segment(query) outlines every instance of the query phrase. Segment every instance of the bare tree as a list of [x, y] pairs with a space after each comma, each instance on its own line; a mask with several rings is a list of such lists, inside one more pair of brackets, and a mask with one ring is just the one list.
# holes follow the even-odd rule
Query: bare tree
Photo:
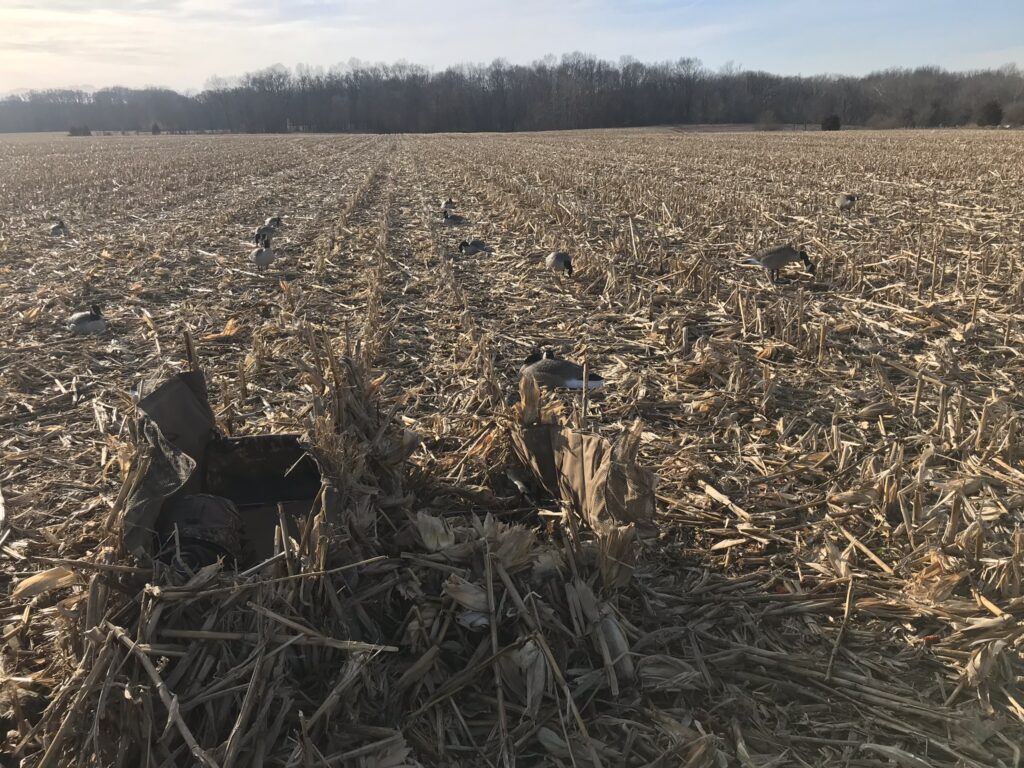
[[155, 123], [167, 132], [194, 131], [274, 132], [295, 131], [368, 131], [379, 132], [508, 131], [698, 123], [753, 123], [770, 115], [773, 123], [819, 124], [824, 115], [837, 115], [843, 125], [870, 125], [879, 127], [965, 125], [975, 120], [982, 105], [993, 102], [1005, 105], [1008, 119], [1020, 121], [1024, 102], [1024, 74], [1012, 64], [995, 70], [955, 73], [932, 67], [884, 70], [861, 77], [788, 77], [743, 69], [732, 63], [712, 72], [694, 58], [647, 64], [627, 56], [614, 63], [575, 51], [557, 59], [552, 55], [525, 66], [498, 60], [488, 65], [466, 64], [435, 71], [403, 62], [391, 65], [352, 61], [327, 70], [301, 65], [293, 72], [278, 64], [232, 80], [211, 76], [201, 93], [185, 95], [164, 89], [105, 88], [91, 93], [71, 90], [35, 91], [0, 99], [0, 132], [67, 130], [70, 125], [89, 125], [94, 131], [147, 130]]

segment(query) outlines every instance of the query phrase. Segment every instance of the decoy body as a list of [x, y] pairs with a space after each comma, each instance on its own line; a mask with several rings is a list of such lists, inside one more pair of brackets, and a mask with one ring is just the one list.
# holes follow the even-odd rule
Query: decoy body
[[254, 243], [259, 246], [264, 248], [268, 248], [271, 246], [273, 237], [276, 232], [276, 228], [266, 224], [257, 228], [254, 235]]
[[847, 193], [841, 193], [836, 197], [835, 202], [836, 207], [841, 211], [848, 211], [852, 209], [858, 200], [858, 195]]
[[106, 322], [102, 315], [101, 309], [99, 305], [93, 304], [89, 311], [78, 312], [70, 316], [67, 322], [67, 328], [72, 332], [78, 334], [89, 334], [96, 335], [104, 333], [106, 329]]
[[50, 235], [55, 237], [60, 236], [65, 238], [68, 234], [68, 230], [64, 220], [57, 220], [52, 226], [50, 230]]
[[250, 253], [250, 258], [258, 270], [265, 270], [272, 264], [276, 257], [276, 255], [270, 247], [257, 247]]
[[571, 258], [567, 252], [557, 251], [549, 254], [545, 260], [545, 267], [556, 272], [565, 272], [568, 276], [572, 276], [573, 272], [573, 268]]
[[816, 267], [809, 259], [805, 250], [798, 250], [790, 245], [783, 245], [757, 251], [752, 258], [745, 259], [744, 263], [756, 264], [767, 270], [772, 281], [777, 283], [782, 268], [790, 263], [801, 261], [805, 264], [806, 271], [812, 275], [816, 273]]
[[[553, 388], [561, 388], [578, 390], [584, 388], [583, 370], [581, 366], [568, 360], [557, 358], [551, 350], [544, 350], [543, 352], [537, 351], [528, 356], [520, 370], [520, 376], [531, 376], [541, 385]], [[597, 374], [588, 372], [586, 383], [586, 389], [597, 389], [603, 385], [604, 379]]]
[[489, 253], [493, 250], [483, 241], [475, 238], [474, 240], [468, 241], [463, 240], [459, 246], [459, 251], [464, 254], [468, 255], [472, 255], [480, 253]]
[[450, 214], [448, 210], [445, 208], [442, 212], [442, 224], [449, 226], [457, 226], [465, 223], [465, 218], [459, 215]]
[[264, 224], [256, 229], [254, 235], [254, 243], [258, 246], [265, 248], [270, 248], [272, 244], [272, 239], [276, 234], [278, 229], [284, 226], [283, 218], [279, 215], [275, 215], [266, 219]]

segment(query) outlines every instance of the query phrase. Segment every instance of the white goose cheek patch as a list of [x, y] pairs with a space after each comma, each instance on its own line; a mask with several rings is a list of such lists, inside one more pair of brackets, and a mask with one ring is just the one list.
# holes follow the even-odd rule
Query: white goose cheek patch
[[[570, 389], [583, 389], [583, 380], [580, 378], [566, 379], [564, 386]], [[589, 381], [586, 388], [591, 390], [600, 388], [604, 383], [600, 381]]]

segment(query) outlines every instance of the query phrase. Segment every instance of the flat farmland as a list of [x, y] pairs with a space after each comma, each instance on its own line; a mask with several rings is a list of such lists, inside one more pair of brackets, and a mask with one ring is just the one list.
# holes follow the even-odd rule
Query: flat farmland
[[[1024, 133], [1016, 131], [692, 133], [657, 130], [492, 135], [0, 137], [0, 673], [0, 724], [23, 765], [204, 765], [1017, 766], [1024, 737], [1024, 361]], [[139, 389], [187, 368], [186, 337], [206, 375], [218, 427], [226, 434], [301, 433], [334, 452], [329, 474], [348, 494], [352, 515], [330, 541], [279, 543], [281, 557], [257, 572], [182, 575], [143, 568], [119, 551], [119, 492], [139, 462], [132, 432]], [[546, 346], [604, 376], [601, 390], [544, 394], [563, 419], [614, 440], [635, 428], [639, 463], [658, 474], [656, 528], [613, 557], [605, 541], [544, 495], [522, 494], [507, 476], [520, 366], [530, 352]], [[784, 242], [806, 249], [815, 273], [790, 263], [778, 285], [745, 257]], [[253, 229], [275, 214], [284, 217], [268, 270], [251, 263]], [[108, 328], [101, 336], [72, 336], [65, 318], [100, 303]], [[344, 572], [325, 568], [333, 541], [359, 554]], [[573, 256], [572, 277], [546, 271], [543, 257], [558, 249]], [[463, 224], [445, 225], [439, 204], [450, 195]], [[492, 252], [465, 256], [458, 243], [477, 238]], [[860, 196], [850, 212], [835, 208], [839, 192]]]

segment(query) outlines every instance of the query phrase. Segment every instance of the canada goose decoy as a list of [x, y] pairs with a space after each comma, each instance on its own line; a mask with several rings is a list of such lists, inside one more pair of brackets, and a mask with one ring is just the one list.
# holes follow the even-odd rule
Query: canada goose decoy
[[264, 247], [258, 247], [253, 250], [250, 255], [250, 259], [255, 265], [258, 270], [266, 270], [272, 264], [276, 257], [274, 251], [268, 246]]
[[[583, 371], [582, 366], [567, 360], [557, 358], [551, 350], [535, 351], [528, 356], [520, 370], [520, 376], [531, 376], [541, 385], [549, 387], [579, 390], [584, 388]], [[604, 379], [596, 373], [588, 372], [586, 384], [586, 389], [598, 389], [604, 384]]]
[[847, 193], [840, 193], [835, 199], [835, 206], [841, 211], [850, 211], [858, 200], [858, 195]]
[[547, 269], [557, 272], [565, 272], [568, 276], [572, 276], [573, 270], [571, 258], [569, 254], [565, 252], [557, 251], [549, 254], [545, 260], [545, 265]]
[[104, 333], [106, 329], [106, 322], [102, 315], [100, 305], [92, 304], [89, 311], [78, 312], [70, 316], [66, 325], [71, 332], [78, 334], [87, 334], [98, 335]]
[[472, 255], [480, 253], [489, 253], [493, 250], [486, 245], [484, 241], [477, 239], [470, 241], [463, 240], [459, 245], [459, 251], [466, 255]]
[[465, 218], [459, 215], [450, 214], [448, 210], [446, 209], [442, 211], [443, 216], [442, 219], [442, 224], [449, 226], [458, 226], [465, 223]]
[[441, 203], [441, 211], [449, 211], [455, 209], [456, 205], [452, 198], [448, 197], [447, 199]]
[[68, 234], [68, 228], [63, 220], [57, 220], [52, 226], [50, 230], [50, 235], [54, 237], [66, 237]]
[[814, 275], [816, 271], [816, 265], [810, 261], [805, 250], [799, 250], [788, 244], [760, 250], [752, 257], [747, 259], [742, 263], [755, 264], [761, 266], [769, 272], [770, 279], [774, 283], [779, 280], [781, 269], [790, 263], [801, 261], [805, 264], [806, 270], [809, 274]]
[[270, 225], [265, 224], [257, 228], [254, 235], [254, 243], [258, 246], [265, 248], [270, 248], [272, 243], [272, 239], [276, 232], [276, 228]]

